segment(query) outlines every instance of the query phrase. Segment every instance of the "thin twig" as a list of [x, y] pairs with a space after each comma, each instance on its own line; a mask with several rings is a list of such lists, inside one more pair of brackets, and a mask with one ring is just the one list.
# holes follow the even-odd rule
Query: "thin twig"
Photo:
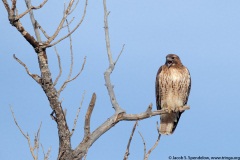
[[50, 147], [47, 152], [45, 158], [44, 156], [45, 159], [43, 160], [48, 160], [51, 152], [51, 147]]
[[96, 95], [97, 94], [93, 93], [89, 106], [87, 112], [85, 116], [85, 120], [84, 133], [84, 139], [88, 137], [89, 137], [90, 133], [90, 123], [91, 115], [95, 105], [96, 99]]
[[65, 81], [61, 87], [60, 88], [58, 92], [58, 94], [59, 96], [62, 91], [63, 91], [67, 84], [68, 83], [76, 79], [82, 72], [84, 68], [86, 61], [86, 57], [84, 57], [84, 61], [82, 65], [81, 69], [77, 75], [71, 79]]
[[36, 159], [38, 159], [39, 147], [39, 143], [40, 139], [39, 141], [40, 137], [40, 131], [42, 123], [43, 122], [41, 122], [36, 135], [35, 134], [34, 142], [34, 146], [33, 150], [37, 149], [36, 150]]
[[23, 136], [27, 139], [29, 138], [28, 135], [23, 132], [20, 126], [19, 126], [17, 121], [13, 110], [11, 106], [10, 107], [10, 108], [12, 115], [14, 119], [14, 121], [19, 130]]
[[104, 23], [105, 37], [107, 52], [108, 58], [110, 65], [113, 65], [113, 61], [112, 56], [110, 44], [109, 32], [108, 21], [108, 17], [110, 13], [110, 12], [107, 11], [106, 0], [103, 0], [104, 10]]
[[116, 64], [118, 61], [118, 60], [120, 57], [124, 49], [125, 45], [124, 43], [122, 47], [122, 48], [115, 62], [114, 63], [115, 66]]
[[44, 5], [48, 0], [44, 0], [40, 5], [35, 7], [36, 6], [32, 6], [28, 7], [28, 9], [24, 12], [18, 16], [17, 15], [16, 19], [20, 19], [21, 18], [31, 11], [31, 10], [35, 9], [39, 9], [43, 7]]
[[49, 36], [39, 23], [36, 21], [37, 26], [41, 31], [43, 34], [47, 39], [50, 38]]
[[77, 75], [71, 79], [66, 82], [67, 83], [68, 83], [74, 80], [80, 75], [84, 68], [86, 61], [86, 57], [84, 57], [84, 61], [82, 65], [81, 69]]
[[17, 58], [15, 54], [14, 53], [13, 57], [16, 61], [24, 67], [28, 75], [32, 77], [38, 84], [41, 84], [41, 80], [40, 76], [39, 76], [36, 74], [31, 74], [28, 68], [25, 63], [24, 63], [19, 59]]
[[61, 63], [60, 55], [58, 53], [56, 46], [54, 46], [55, 52], [57, 56], [58, 60], [59, 72], [59, 73], [55, 80], [53, 84], [55, 86], [57, 83], [62, 74], [62, 70]]
[[62, 26], [62, 28], [64, 28], [70, 26], [70, 24], [74, 21], [75, 17], [73, 17], [67, 24]]
[[41, 143], [42, 153], [43, 151], [44, 160], [46, 160], [45, 157], [46, 154], [45, 153], [43, 145]]
[[82, 99], [79, 107], [77, 111], [76, 116], [74, 120], [74, 123], [70, 136], [72, 136], [76, 128], [76, 126], [78, 119], [80, 111], [82, 107], [83, 102], [85, 95], [86, 91], [84, 91], [84, 93], [82, 95]]
[[138, 132], [142, 139], [144, 147], [144, 158], [146, 154], [146, 143], [143, 136], [139, 130]]
[[[73, 51], [72, 46], [72, 39], [70, 34], [69, 37], [70, 45], [70, 49], [71, 61], [70, 68], [67, 80], [69, 80], [71, 78], [72, 72], [73, 67], [74, 63]], [[70, 33], [70, 29], [69, 24], [67, 18], [66, 20], [68, 31], [68, 33]]]
[[148, 158], [151, 153], [157, 146], [160, 140], [161, 134], [158, 134], [158, 137], [155, 143], [152, 147], [150, 150], [149, 148], [149, 150], [145, 156], [144, 160], [148, 160]]
[[48, 150], [47, 153], [45, 153], [43, 145], [41, 143], [41, 147], [43, 152], [44, 160], [48, 160], [49, 158], [49, 157], [51, 150], [51, 146]]
[[70, 10], [69, 15], [75, 10], [79, 2], [79, 0], [77, 0], [76, 4], [75, 5], [71, 11]]
[[132, 139], [133, 136], [137, 125], [138, 123], [138, 121], [136, 121], [134, 125], [129, 139], [126, 150], [123, 160], [127, 160], [129, 155], [130, 155], [129, 149], [130, 151], [130, 146]]

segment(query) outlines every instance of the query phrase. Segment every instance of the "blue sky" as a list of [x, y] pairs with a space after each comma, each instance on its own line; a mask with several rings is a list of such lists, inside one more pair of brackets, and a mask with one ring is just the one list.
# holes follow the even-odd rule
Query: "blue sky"
[[[192, 109], [183, 113], [174, 135], [168, 136], [162, 136], [158, 146], [152, 153], [149, 159], [166, 159], [170, 156], [239, 156], [240, 138], [239, 134], [240, 130], [239, 118], [240, 78], [240, 1], [232, 0], [194, 0], [166, 0], [150, 1], [124, 0], [120, 1], [107, 1], [108, 8], [111, 12], [109, 18], [110, 36], [113, 55], [115, 59], [125, 43], [125, 49], [112, 75], [112, 80], [119, 105], [129, 113], [137, 113], [145, 111], [149, 104], [153, 103], [155, 108], [155, 77], [158, 69], [165, 61], [165, 56], [171, 52], [179, 55], [183, 63], [190, 71], [192, 79], [192, 87], [188, 103]], [[0, 7], [1, 32], [0, 63], [1, 83], [0, 118], [1, 138], [0, 149], [0, 159], [32, 159], [26, 141], [15, 125], [9, 108], [12, 104], [17, 119], [23, 130], [33, 138], [41, 121], [42, 125], [40, 139], [46, 151], [52, 145], [51, 159], [56, 159], [58, 148], [58, 141], [56, 125], [50, 118], [51, 109], [45, 95], [40, 87], [12, 57], [13, 54], [26, 63], [32, 73], [39, 73], [37, 58], [32, 48], [15, 29], [9, 24], [6, 11], [1, 2]], [[79, 106], [83, 91], [87, 91], [85, 97], [76, 131], [72, 140], [73, 149], [82, 140], [83, 119], [92, 93], [96, 92], [97, 100], [91, 123], [92, 131], [114, 113], [105, 87], [103, 74], [108, 66], [103, 26], [103, 8], [102, 1], [89, 1], [87, 14], [83, 24], [73, 36], [73, 47], [75, 56], [74, 73], [77, 73], [82, 64], [84, 56], [88, 56], [85, 68], [79, 79], [69, 84], [62, 94], [64, 108], [67, 108], [67, 120], [71, 129], [76, 111]], [[106, 160], [123, 159], [124, 154], [130, 133], [134, 122], [121, 122], [97, 140], [89, 150], [87, 159], [91, 160], [102, 159]], [[50, 2], [41, 10], [35, 12], [35, 17], [50, 35], [55, 29], [62, 15], [63, 1], [58, 1], [58, 3]], [[141, 132], [146, 140], [148, 149], [152, 146], [157, 138], [156, 121], [160, 121], [158, 116], [146, 120], [140, 121], [137, 130]], [[58, 88], [67, 76], [70, 62], [69, 49], [69, 41], [65, 40], [57, 45], [62, 61], [64, 70]], [[136, 160], [143, 159], [143, 145], [140, 135], [136, 132], [131, 145], [129, 159]], [[58, 71], [57, 60], [53, 48], [47, 50], [53, 77], [57, 77]], [[22, 19], [23, 25], [33, 34], [28, 15]], [[83, 1], [77, 10], [73, 13], [76, 20], [81, 17]], [[18, 4], [20, 13], [25, 10], [25, 6], [20, 0]], [[33, 0], [34, 5], [40, 3]]]

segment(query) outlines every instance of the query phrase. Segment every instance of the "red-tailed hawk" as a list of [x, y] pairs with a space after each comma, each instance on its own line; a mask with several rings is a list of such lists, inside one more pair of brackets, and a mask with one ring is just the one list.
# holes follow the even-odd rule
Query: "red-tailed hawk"
[[190, 92], [191, 84], [191, 79], [190, 74], [187, 68], [183, 65], [182, 64], [180, 59], [177, 55], [173, 54], [170, 54], [166, 56], [166, 64], [160, 67], [157, 73], [155, 86], [156, 88], [156, 101], [157, 109], [159, 110], [163, 109], [167, 109], [169, 113], [165, 114], [162, 114], [160, 117], [161, 122], [160, 123], [160, 133], [168, 135], [168, 134], [172, 134], [176, 128], [177, 125], [181, 115], [184, 112], [181, 112], [181, 108], [187, 104], [188, 98]]

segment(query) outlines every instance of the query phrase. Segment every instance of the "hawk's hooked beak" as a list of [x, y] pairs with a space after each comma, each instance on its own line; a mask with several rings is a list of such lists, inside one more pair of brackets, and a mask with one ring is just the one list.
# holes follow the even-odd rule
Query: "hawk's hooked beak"
[[168, 68], [172, 65], [172, 61], [167, 61], [167, 64]]
[[171, 58], [167, 58], [167, 64], [168, 68], [173, 64], [173, 60]]

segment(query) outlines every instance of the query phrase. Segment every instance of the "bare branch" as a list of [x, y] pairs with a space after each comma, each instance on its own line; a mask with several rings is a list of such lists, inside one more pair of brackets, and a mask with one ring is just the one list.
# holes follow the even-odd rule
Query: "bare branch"
[[69, 15], [75, 10], [79, 2], [79, 0], [77, 0], [76, 4], [75, 5], [71, 11], [70, 10]]
[[16, 0], [12, 0], [12, 9], [11, 7], [12, 12], [15, 12], [16, 8]]
[[[121, 120], [128, 121], [132, 121], [141, 120], [154, 116], [168, 113], [170, 112], [166, 109], [162, 110], [150, 111], [148, 109], [147, 111], [137, 114], [130, 114], [122, 113], [124, 114], [119, 114], [116, 120], [117, 121], [123, 121]], [[190, 109], [190, 107], [188, 106], [183, 106], [182, 109], [182, 111]], [[150, 104], [148, 108], [152, 106], [152, 104]]]
[[[146, 143], [144, 138], [140, 131], [138, 131], [138, 132], [142, 139], [144, 148], [144, 160], [148, 160], [148, 158], [151, 153], [156, 147], [158, 145], [161, 135], [161, 133], [160, 135], [158, 131], [158, 137], [155, 143], [152, 147], [152, 148], [149, 149], [147, 153], [146, 150]], [[137, 120], [134, 126], [129, 140], [126, 151], [124, 157], [124, 159], [122, 160], [126, 160], [128, 159], [129, 151], [130, 144], [136, 127], [138, 121]], [[159, 130], [158, 123], [157, 124], [157, 131]]]
[[10, 108], [12, 115], [14, 119], [14, 121], [19, 130], [23, 136], [27, 139], [29, 138], [28, 135], [23, 132], [20, 126], [19, 126], [17, 121], [13, 110], [11, 106], [10, 107]]
[[81, 69], [77, 75], [71, 79], [65, 82], [68, 83], [76, 79], [82, 72], [84, 68], [86, 61], [86, 57], [84, 57], [84, 61], [82, 65]]
[[111, 65], [113, 65], [113, 61], [112, 56], [110, 44], [109, 32], [108, 21], [108, 16], [110, 12], [107, 11], [106, 0], [103, 0], [104, 10], [104, 25], [105, 35], [106, 45], [108, 57], [109, 63]]
[[[75, 17], [73, 17], [65, 26], [64, 24], [62, 28], [64, 28], [70, 26], [70, 24], [74, 21]], [[67, 20], [67, 19], [66, 18], [66, 20]]]
[[68, 83], [76, 79], [82, 72], [84, 68], [86, 61], [86, 57], [84, 57], [84, 61], [82, 65], [82, 67], [78, 74], [74, 77], [71, 79], [65, 81], [61, 87], [58, 92], [58, 94], [59, 96], [62, 91], [63, 91], [67, 84]]
[[25, 63], [24, 63], [19, 59], [15, 56], [15, 55], [14, 53], [13, 57], [18, 63], [19, 61], [19, 65], [20, 63], [25, 69], [28, 75], [32, 77], [38, 84], [41, 84], [41, 80], [40, 76], [39, 76], [36, 74], [31, 74], [28, 68]]
[[107, 10], [106, 4], [106, 0], [103, 0], [104, 12], [104, 26], [105, 36], [106, 46], [108, 58], [109, 64], [109, 68], [105, 71], [104, 76], [105, 80], [105, 84], [107, 88], [110, 99], [111, 102], [114, 109], [116, 113], [120, 113], [125, 112], [119, 105], [116, 99], [116, 97], [113, 88], [113, 84], [112, 86], [110, 76], [113, 70], [114, 70], [114, 66], [115, 66], [113, 61], [112, 56], [110, 45], [109, 31], [108, 24], [108, 18], [109, 12]]
[[36, 135], [35, 136], [34, 141], [34, 145], [33, 150], [37, 149], [36, 150], [36, 159], [38, 159], [39, 147], [40, 131], [41, 127], [42, 123], [43, 122], [41, 122]]
[[31, 8], [32, 4], [31, 5], [31, 0], [25, 0], [25, 2], [27, 6], [28, 9], [30, 9], [29, 14], [30, 16], [31, 21], [34, 29], [35, 35], [37, 39], [38, 42], [41, 42], [41, 38], [38, 28], [38, 26], [34, 17], [33, 11], [29, 8]]
[[85, 120], [84, 133], [84, 139], [88, 137], [89, 137], [90, 133], [90, 123], [91, 115], [95, 105], [96, 99], [96, 95], [97, 94], [93, 93], [89, 106], [87, 112], [85, 116]]
[[145, 159], [146, 151], [146, 143], [143, 136], [139, 130], [138, 132], [142, 139], [144, 147], [144, 157]]
[[45, 158], [44, 156], [44, 160], [48, 160], [51, 152], [51, 147], [50, 147], [47, 152]]
[[43, 151], [44, 160], [46, 160], [45, 157], [46, 154], [45, 153], [43, 145], [41, 143], [42, 153]]
[[80, 111], [82, 107], [83, 102], [85, 95], [86, 92], [84, 90], [84, 93], [83, 93], [81, 102], [76, 114], [76, 118], [74, 120], [74, 124], [70, 135], [72, 136], [75, 130], [78, 119]]
[[8, 3], [7, 0], [2, 0], [5, 7], [8, 13], [9, 15], [10, 13], [10, 8]]
[[150, 150], [149, 148], [149, 150], [145, 156], [144, 160], [148, 160], [148, 158], [151, 153], [157, 146], [160, 140], [161, 134], [158, 134], [158, 137], [155, 143], [152, 147]]
[[[72, 43], [72, 39], [70, 34], [69, 36], [70, 45], [70, 49], [71, 61], [70, 68], [67, 80], [69, 80], [71, 78], [74, 61], [73, 54]], [[68, 31], [68, 33], [70, 33], [70, 29], [69, 24], [67, 18], [66, 20]]]
[[134, 125], [129, 139], [126, 150], [123, 160], [127, 160], [129, 155], [130, 155], [129, 149], [130, 151], [130, 146], [132, 139], [133, 136], [137, 125], [138, 123], [138, 121], [136, 121]]
[[[51, 43], [56, 37], [60, 31], [63, 27], [63, 24], [60, 23], [60, 24], [57, 30], [53, 36], [49, 38], [47, 42], [46, 43], [48, 44], [47, 47], [51, 47], [55, 45], [71, 35], [71, 34], [75, 32], [77, 28], [81, 25], [85, 17], [86, 13], [87, 6], [88, 4], [88, 0], [86, 0], [86, 1], [83, 14], [81, 20], [79, 22], [71, 32], [66, 35], [55, 42], [53, 43]], [[63, 22], [67, 19], [65, 18], [67, 17], [63, 18], [64, 20]]]
[[[168, 110], [164, 110], [148, 111], [148, 110], [142, 113], [136, 114], [128, 114], [124, 112], [120, 114], [119, 113], [115, 113], [114, 115], [110, 117], [101, 125], [90, 134], [91, 138], [88, 142], [90, 147], [101, 135], [102, 135], [118, 123], [118, 122], [123, 121], [132, 121], [141, 120], [154, 116], [169, 113]], [[75, 152], [76, 156], [80, 151], [81, 153], [82, 148], [81, 144], [79, 144], [79, 145], [74, 152]], [[185, 110], [189, 109], [189, 106], [185, 106], [183, 107]], [[151, 105], [148, 107], [149, 108]]]
[[58, 59], [59, 73], [55, 80], [53, 84], [55, 86], [57, 83], [62, 74], [62, 70], [61, 63], [60, 55], [58, 53], [56, 46], [54, 47], [55, 51], [56, 54]]
[[46, 32], [36, 20], [37, 26], [41, 31], [47, 39], [50, 38], [48, 34]]
[[17, 15], [16, 19], [20, 19], [28, 13], [34, 9], [39, 9], [43, 7], [44, 5], [48, 0], [44, 0], [40, 5], [36, 7], [31, 5], [32, 6], [29, 6], [27, 10], [18, 16]]

